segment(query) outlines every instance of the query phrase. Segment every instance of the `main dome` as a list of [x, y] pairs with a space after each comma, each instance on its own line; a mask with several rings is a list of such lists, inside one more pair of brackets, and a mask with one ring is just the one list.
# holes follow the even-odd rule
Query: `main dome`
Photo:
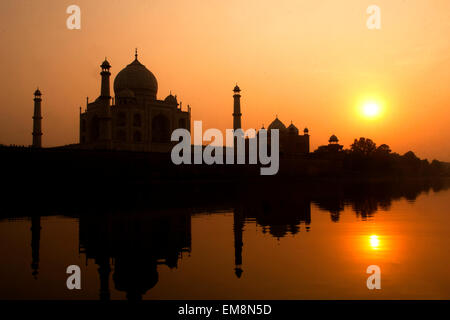
[[118, 73], [114, 81], [114, 91], [116, 96], [120, 95], [121, 91], [128, 89], [134, 92], [135, 96], [141, 95], [148, 96], [152, 98], [152, 99], [156, 99], [157, 92], [158, 88], [158, 84], [156, 78], [151, 71], [148, 70], [145, 66], [140, 63], [136, 57], [134, 61]]
[[286, 127], [276, 116], [276, 119], [269, 125], [268, 130], [276, 129], [281, 130], [285, 130], [286, 128]]

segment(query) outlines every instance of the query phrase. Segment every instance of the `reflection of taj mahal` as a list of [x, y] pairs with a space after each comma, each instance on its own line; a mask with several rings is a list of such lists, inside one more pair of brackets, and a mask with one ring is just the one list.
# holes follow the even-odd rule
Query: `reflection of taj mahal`
[[175, 95], [170, 94], [163, 101], [157, 99], [158, 83], [153, 73], [140, 63], [136, 51], [135, 60], [119, 72], [114, 81], [114, 87], [115, 99], [110, 96], [110, 63], [105, 59], [101, 66], [101, 94], [93, 103], [87, 103], [86, 110], [80, 114], [80, 145], [84, 148], [166, 152], [171, 148], [170, 138], [172, 131], [178, 128], [190, 129], [190, 106], [184, 112]]

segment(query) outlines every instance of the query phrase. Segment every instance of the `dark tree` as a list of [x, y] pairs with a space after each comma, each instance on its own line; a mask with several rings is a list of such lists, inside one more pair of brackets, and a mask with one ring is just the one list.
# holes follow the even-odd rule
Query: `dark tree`
[[379, 146], [376, 149], [376, 154], [379, 155], [389, 155], [391, 152], [391, 150], [389, 146], [385, 144], [383, 144]]
[[353, 144], [351, 146], [351, 152], [357, 154], [368, 156], [372, 155], [376, 150], [376, 145], [371, 139], [367, 139], [363, 137], [362, 137], [358, 139], [355, 139]]
[[409, 151], [407, 152], [403, 155], [403, 157], [404, 159], [410, 161], [414, 161], [421, 160], [413, 153], [415, 152]]

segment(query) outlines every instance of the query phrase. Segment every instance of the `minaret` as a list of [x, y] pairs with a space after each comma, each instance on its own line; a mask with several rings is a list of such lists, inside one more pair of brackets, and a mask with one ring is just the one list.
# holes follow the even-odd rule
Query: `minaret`
[[41, 122], [42, 118], [41, 113], [41, 100], [42, 102], [41, 95], [42, 95], [39, 89], [37, 89], [34, 93], [34, 106], [33, 127], [33, 134], [32, 132], [33, 138], [32, 147], [37, 148], [41, 148], [42, 146], [42, 131]]
[[234, 212], [234, 222], [233, 227], [234, 237], [235, 259], [235, 273], [238, 278], [240, 278], [243, 272], [242, 267], [242, 256], [243, 240], [242, 236], [243, 234], [244, 220], [241, 213], [240, 209], [236, 208]]
[[102, 102], [102, 108], [95, 114], [99, 119], [99, 131], [98, 140], [103, 145], [98, 147], [107, 149], [111, 149], [112, 128], [111, 123], [111, 112], [110, 108], [111, 104], [110, 85], [110, 71], [111, 66], [105, 57], [104, 62], [100, 66], [102, 70], [100, 74], [102, 79], [101, 82], [101, 89], [100, 98]]
[[241, 119], [242, 113], [241, 115], [240, 98], [241, 98], [240, 91], [241, 91], [237, 84], [236, 85], [233, 90], [234, 94], [233, 96], [234, 100], [234, 104], [233, 121], [233, 128], [234, 130], [241, 129]]
[[101, 87], [101, 97], [104, 98], [110, 99], [111, 98], [110, 93], [110, 76], [111, 74], [109, 70], [110, 70], [111, 66], [107, 60], [106, 57], [104, 61], [101, 65], [101, 70], [102, 68], [101, 74], [100, 72], [102, 78]]

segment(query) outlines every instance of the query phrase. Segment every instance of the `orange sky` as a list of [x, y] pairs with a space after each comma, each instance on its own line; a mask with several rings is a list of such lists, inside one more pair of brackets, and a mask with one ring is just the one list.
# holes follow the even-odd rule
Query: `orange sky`
[[[100, 83], [99, 66], [106, 55], [111, 64], [113, 77], [133, 59], [134, 48], [139, 47], [139, 58], [157, 77], [159, 85], [158, 98], [162, 99], [171, 91], [192, 108], [192, 120], [204, 120], [203, 128], [232, 128], [232, 89], [237, 81], [242, 90], [243, 128], [259, 128], [270, 123], [277, 115], [287, 126], [291, 120], [302, 130], [306, 125], [310, 130], [312, 149], [326, 143], [331, 134], [336, 134], [347, 148], [356, 136], [371, 137], [377, 144], [386, 143], [396, 152], [415, 151], [420, 157], [450, 161], [449, 105], [450, 101], [450, 1], [446, 0], [323, 0], [319, 1], [305, 0], [221, 0], [178, 0], [77, 0], [65, 1], [43, 0], [2, 0], [0, 4], [1, 66], [3, 76], [0, 81], [0, 143], [29, 145], [31, 141], [33, 102], [33, 92], [38, 85], [43, 93], [43, 146], [53, 146], [78, 142], [78, 121], [79, 105], [85, 105], [85, 96], [95, 99], [99, 95]], [[359, 101], [370, 98], [384, 102], [383, 117], [373, 120], [363, 119], [355, 110]], [[82, 20], [81, 30], [67, 30], [66, 25], [66, 9], [71, 3], [81, 6]], [[368, 30], [366, 26], [366, 8], [373, 3], [381, 7], [382, 30]]]

